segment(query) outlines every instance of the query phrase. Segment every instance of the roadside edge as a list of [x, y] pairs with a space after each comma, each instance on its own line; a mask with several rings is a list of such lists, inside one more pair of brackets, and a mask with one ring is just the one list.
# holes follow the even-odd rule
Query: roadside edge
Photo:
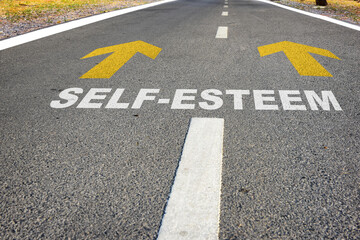
[[119, 10], [92, 16], [79, 19], [70, 22], [64, 23], [41, 29], [10, 38], [6, 39], [0, 41], [0, 51], [23, 44], [43, 38], [59, 33], [80, 27], [111, 18], [133, 12], [152, 7], [167, 3], [173, 2], [178, 0], [162, 0], [162, 1], [151, 3]]
[[319, 19], [321, 19], [339, 25], [355, 30], [360, 31], [360, 26], [355, 25], [350, 23], [345, 22], [335, 19], [325, 16], [320, 15], [313, 13], [301, 10], [291, 7], [287, 6], [277, 3], [272, 2], [269, 0], [255, 0], [257, 1], [269, 4], [285, 9], [295, 12], [312, 17]]

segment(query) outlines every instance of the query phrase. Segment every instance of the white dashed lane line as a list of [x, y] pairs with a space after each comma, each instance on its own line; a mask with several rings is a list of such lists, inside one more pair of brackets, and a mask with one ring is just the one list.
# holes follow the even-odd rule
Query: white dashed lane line
[[228, 38], [228, 27], [226, 26], [219, 26], [215, 38], [220, 38], [224, 39]]
[[[215, 38], [219, 38], [226, 39], [228, 38], [228, 27], [226, 26], [219, 26]], [[228, 16], [228, 11], [223, 11], [221, 15], [222, 16]], [[224, 8], [228, 8], [228, 1], [226, 0], [224, 2]]]
[[220, 211], [221, 180], [223, 144], [224, 119], [216, 118], [192, 118], [186, 138], [178, 169], [175, 178], [159, 232], [158, 240], [195, 239], [218, 239]]

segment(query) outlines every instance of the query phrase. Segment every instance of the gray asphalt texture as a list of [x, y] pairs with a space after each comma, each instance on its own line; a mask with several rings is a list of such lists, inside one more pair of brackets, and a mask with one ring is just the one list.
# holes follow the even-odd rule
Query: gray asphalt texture
[[[0, 239], [156, 239], [191, 117], [219, 117], [225, 119], [220, 228], [219, 239], [360, 239], [360, 165], [360, 84], [360, 32], [255, 1], [229, 0], [229, 17], [221, 17], [224, 2], [219, 0], [181, 0], [113, 18], [15, 47], [0, 52], [0, 142]], [[218, 110], [208, 111], [198, 108], [191, 110], [171, 110], [169, 106], [147, 101], [141, 109], [78, 109], [74, 107], [63, 109], [52, 109], [49, 102], [58, 99], [59, 92], [70, 87], [91, 88], [126, 88], [124, 100], [133, 101], [140, 88], [162, 88], [159, 97], [171, 99], [176, 89], [225, 89], [274, 90], [332, 90], [344, 111], [255, 111], [252, 95], [244, 100], [244, 110], [234, 110], [230, 96], [224, 96], [224, 106]], [[86, 72], [102, 60], [104, 56], [79, 60], [96, 48], [141, 40], [163, 49], [155, 60], [139, 54], [134, 57], [110, 79], [78, 79]], [[313, 55], [334, 77], [301, 77], [282, 53], [275, 54], [260, 58], [257, 47], [282, 41], [289, 41], [330, 50], [342, 60]], [[214, 39], [218, 26], [229, 26], [229, 39]]]

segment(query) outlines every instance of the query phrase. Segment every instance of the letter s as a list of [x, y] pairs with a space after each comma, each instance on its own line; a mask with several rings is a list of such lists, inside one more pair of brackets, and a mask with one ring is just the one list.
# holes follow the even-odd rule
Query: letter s
[[[67, 89], [66, 89], [61, 92], [60, 91], [59, 97], [64, 100], [68, 100], [64, 103], [61, 103], [61, 100], [55, 100], [51, 101], [50, 106], [53, 108], [66, 108], [71, 106], [77, 102], [78, 98], [78, 96], [76, 95], [75, 94], [82, 94], [83, 93], [83, 89], [79, 88], [69, 88]], [[71, 93], [75, 93], [73, 94]]]

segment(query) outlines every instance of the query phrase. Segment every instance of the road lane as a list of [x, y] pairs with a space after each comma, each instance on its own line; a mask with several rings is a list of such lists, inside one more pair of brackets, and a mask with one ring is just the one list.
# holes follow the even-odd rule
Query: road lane
[[[359, 179], [359, 158], [358, 145], [359, 135], [358, 100], [359, 92], [356, 77], [359, 73], [359, 52], [353, 47], [359, 45], [359, 32], [261, 3], [248, 1], [230, 1], [231, 21], [227, 21], [229, 28], [229, 44], [234, 52], [232, 62], [239, 66], [229, 71], [231, 78], [237, 78], [239, 82], [229, 80], [228, 87], [232, 85], [240, 85], [242, 89], [297, 89], [332, 90], [343, 108], [342, 112], [285, 111], [281, 113], [277, 111], [257, 112], [245, 109], [241, 113], [229, 115], [225, 119], [225, 132], [221, 219], [220, 224], [220, 239], [254, 239], [261, 238], [300, 239], [328, 237], [333, 238], [357, 238], [356, 225], [358, 218], [358, 200], [356, 183]], [[340, 61], [312, 54], [335, 77], [331, 78], [322, 77], [300, 76], [282, 52], [259, 59], [254, 53], [257, 47], [285, 40], [327, 49], [341, 57]], [[276, 95], [276, 100], [281, 110], [280, 96]]]
[[[190, 118], [195, 117], [223, 118], [225, 123], [220, 229], [219, 239], [266, 238], [357, 238], [358, 207], [359, 153], [359, 87], [357, 81], [359, 74], [359, 32], [255, 1], [228, 1], [228, 17], [221, 16], [225, 1], [211, 0], [200, 0], [169, 3], [89, 25], [9, 49], [0, 52], [1, 92], [1, 232], [1, 238], [45, 238], [152, 239], [156, 238], [181, 154]], [[145, 101], [139, 109], [81, 109], [74, 106], [62, 109], [50, 108], [50, 102], [60, 99], [58, 94], [67, 88], [82, 88], [81, 100], [91, 88], [110, 88], [111, 92], [104, 101], [104, 106], [117, 88], [125, 89], [120, 101], [133, 104], [141, 89], [161, 89], [153, 101]], [[84, 59], [80, 59], [96, 49], [140, 40], [163, 49], [154, 60], [138, 53], [109, 79], [78, 79], [104, 59], [106, 55]], [[342, 60], [313, 55], [334, 77], [301, 76], [282, 52], [260, 58], [258, 47], [282, 41], [289, 41], [329, 50]], [[303, 90], [315, 91], [318, 95], [323, 91], [332, 91], [343, 111], [312, 111]], [[284, 111], [278, 90], [297, 90], [307, 111]], [[265, 111], [255, 109], [254, 90], [272, 90], [275, 101], [265, 103], [277, 105], [279, 110]], [[205, 101], [200, 94], [207, 89], [216, 89], [222, 93], [223, 105], [215, 110], [206, 110], [198, 104]], [[193, 89], [187, 95], [195, 97], [181, 103], [194, 105], [194, 109], [170, 109], [178, 89]], [[243, 95], [243, 110], [234, 110], [234, 97], [225, 90], [249, 90], [249, 95]], [[219, 26], [228, 26], [228, 39], [215, 38]]]

